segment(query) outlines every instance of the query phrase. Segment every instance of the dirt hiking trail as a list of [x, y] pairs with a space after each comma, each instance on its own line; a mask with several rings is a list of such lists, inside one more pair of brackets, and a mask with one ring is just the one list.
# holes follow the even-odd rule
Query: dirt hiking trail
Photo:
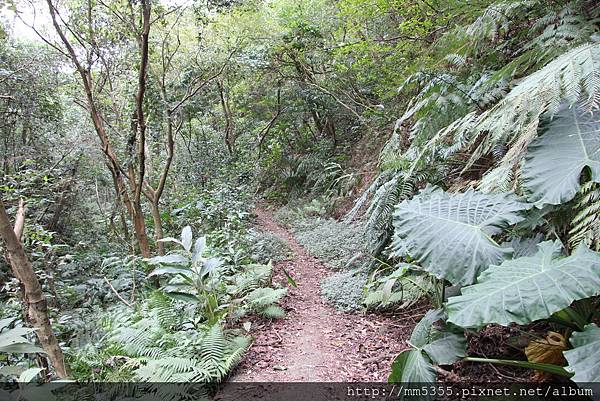
[[[354, 381], [387, 381], [392, 361], [399, 352], [407, 347], [406, 342], [415, 323], [421, 315], [420, 311], [412, 310], [403, 315], [350, 314], [339, 312], [321, 298], [320, 282], [333, 272], [312, 256], [298, 243], [290, 232], [275, 222], [270, 211], [264, 208], [255, 209], [257, 229], [275, 234], [285, 241], [293, 252], [293, 258], [274, 264], [274, 281], [289, 289], [283, 304], [286, 314], [284, 318], [273, 321], [254, 322], [250, 331], [255, 340], [254, 344], [232, 376], [230, 381], [239, 382], [331, 382]], [[296, 280], [298, 288], [289, 287], [283, 268]]]

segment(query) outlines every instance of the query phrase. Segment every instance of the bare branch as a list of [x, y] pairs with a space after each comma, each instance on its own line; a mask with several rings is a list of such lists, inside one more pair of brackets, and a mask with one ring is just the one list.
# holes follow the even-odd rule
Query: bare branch
[[133, 305], [126, 300], [121, 296], [110, 282], [107, 277], [104, 277], [105, 282], [108, 284], [111, 290], [121, 302], [125, 304], [128, 307], [133, 309]]

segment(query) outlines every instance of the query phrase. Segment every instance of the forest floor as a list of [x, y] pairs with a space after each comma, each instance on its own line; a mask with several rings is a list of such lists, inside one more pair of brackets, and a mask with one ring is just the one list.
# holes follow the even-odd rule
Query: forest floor
[[283, 268], [291, 275], [297, 284], [297, 288], [290, 287], [282, 306], [286, 311], [286, 317], [272, 322], [267, 320], [253, 323], [251, 334], [255, 339], [254, 344], [231, 377], [232, 382], [310, 382], [387, 381], [392, 361], [400, 351], [408, 347], [406, 342], [414, 326], [426, 309], [420, 308], [401, 314], [352, 314], [339, 312], [327, 303], [321, 296], [320, 282], [333, 272], [311, 255], [297, 242], [291, 233], [276, 222], [268, 209], [260, 208], [255, 211], [257, 229], [275, 234], [285, 241], [293, 252], [292, 259], [276, 263], [274, 267], [274, 280], [284, 287], [289, 284]]

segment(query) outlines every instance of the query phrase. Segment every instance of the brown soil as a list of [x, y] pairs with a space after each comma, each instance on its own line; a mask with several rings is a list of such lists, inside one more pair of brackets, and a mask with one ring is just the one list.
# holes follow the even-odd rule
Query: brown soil
[[283, 272], [284, 268], [296, 281], [298, 288], [289, 287], [289, 292], [282, 305], [286, 312], [286, 317], [275, 321], [254, 321], [250, 331], [255, 339], [254, 344], [232, 376], [231, 381], [238, 382], [305, 382], [386, 381], [389, 374], [391, 363], [396, 355], [407, 347], [406, 340], [425, 309], [413, 310], [406, 314], [384, 315], [342, 313], [327, 304], [320, 294], [320, 281], [331, 273], [325, 266], [307, 252], [286, 229], [277, 224], [268, 210], [260, 208], [256, 211], [258, 228], [275, 234], [287, 242], [294, 253], [294, 259], [279, 262], [274, 267], [274, 281], [283, 286], [288, 286], [287, 278]]

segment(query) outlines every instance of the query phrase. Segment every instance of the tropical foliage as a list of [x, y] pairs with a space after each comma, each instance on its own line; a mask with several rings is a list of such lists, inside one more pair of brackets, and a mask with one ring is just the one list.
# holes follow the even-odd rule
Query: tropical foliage
[[[469, 363], [491, 363], [528, 368], [580, 382], [600, 380], [597, 346], [599, 341], [600, 231], [600, 8], [595, 0], [426, 0], [116, 1], [0, 1], [0, 288], [0, 375], [12, 381], [50, 381], [58, 378], [90, 381], [197, 382], [207, 386], [225, 380], [252, 345], [253, 328], [285, 317], [283, 298], [295, 292], [272, 278], [283, 275], [290, 287], [298, 284], [281, 266], [295, 256], [284, 238], [252, 228], [254, 207], [277, 207], [274, 217], [313, 256], [333, 270], [317, 291], [332, 305], [346, 312], [400, 312], [423, 316], [392, 366], [391, 381], [432, 382]], [[529, 335], [516, 355], [483, 355], [474, 342], [490, 328]], [[542, 355], [553, 344], [552, 358]]]

